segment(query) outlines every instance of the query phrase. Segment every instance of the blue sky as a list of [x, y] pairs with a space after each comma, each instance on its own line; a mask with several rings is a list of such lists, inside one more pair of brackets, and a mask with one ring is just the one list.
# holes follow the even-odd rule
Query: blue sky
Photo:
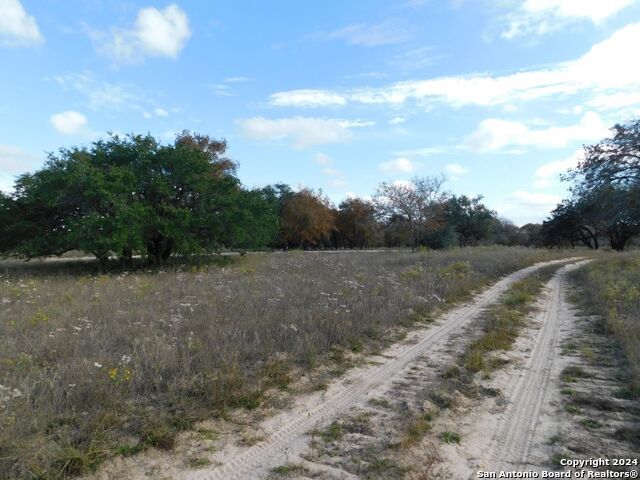
[[611, 125], [640, 114], [640, 64], [636, 58], [640, 41], [640, 0], [380, 0], [303, 2], [291, 0], [178, 1], [58, 0], [0, 0], [0, 189], [9, 190], [15, 175], [41, 166], [47, 153], [63, 146], [87, 144], [108, 132], [153, 134], [168, 142], [183, 128], [228, 139], [230, 156], [240, 163], [239, 176], [247, 187], [279, 182], [322, 189], [336, 204], [348, 195], [370, 196], [381, 181], [406, 181], [415, 175], [447, 175], [447, 189], [455, 193], [483, 194], [488, 205], [518, 224], [542, 220], [567, 191], [557, 176], [578, 161], [581, 145], [602, 139]]

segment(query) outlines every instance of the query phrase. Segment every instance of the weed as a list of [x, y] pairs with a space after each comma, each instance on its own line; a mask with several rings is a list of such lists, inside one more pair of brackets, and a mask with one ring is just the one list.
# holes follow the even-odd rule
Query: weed
[[596, 420], [587, 418], [585, 418], [580, 421], [580, 422], [585, 428], [590, 429], [598, 429], [602, 427], [602, 424]]
[[391, 403], [385, 398], [372, 398], [367, 402], [371, 405], [377, 407], [387, 408], [391, 408]]
[[194, 469], [204, 468], [205, 467], [211, 465], [211, 461], [207, 458], [203, 457], [193, 457], [189, 458], [188, 463], [189, 468]]
[[582, 367], [578, 366], [570, 366], [563, 369], [561, 376], [562, 381], [566, 383], [570, 383], [575, 382], [579, 378], [589, 378], [591, 375], [585, 371]]
[[440, 434], [441, 438], [444, 442], [449, 444], [454, 443], [459, 444], [461, 441], [461, 435], [455, 432], [447, 431], [445, 431]]
[[139, 453], [144, 450], [145, 446], [141, 443], [133, 444], [125, 443], [117, 446], [115, 450], [116, 454], [126, 457], [135, 455]]
[[405, 447], [408, 447], [417, 443], [422, 439], [431, 428], [430, 415], [426, 415], [422, 416], [416, 416], [409, 421], [406, 430], [405, 437], [401, 444]]
[[571, 414], [576, 414], [580, 413], [581, 410], [576, 405], [572, 404], [569, 404], [565, 406], [565, 411]]
[[275, 475], [282, 476], [288, 476], [296, 474], [303, 474], [308, 473], [309, 470], [302, 464], [288, 463], [271, 469], [271, 473]]
[[341, 440], [344, 434], [342, 425], [339, 423], [334, 421], [324, 430], [319, 433], [320, 437], [326, 442], [331, 442]]

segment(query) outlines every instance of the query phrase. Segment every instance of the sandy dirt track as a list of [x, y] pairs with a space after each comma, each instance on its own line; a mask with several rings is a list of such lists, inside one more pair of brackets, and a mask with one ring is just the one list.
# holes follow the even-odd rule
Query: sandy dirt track
[[581, 266], [585, 262], [579, 262], [560, 269], [547, 285], [548, 289], [536, 319], [541, 325], [529, 356], [521, 370], [521, 375], [507, 386], [508, 390], [503, 392], [507, 397], [509, 403], [506, 410], [499, 421], [488, 449], [481, 457], [480, 466], [490, 471], [535, 469], [531, 456], [531, 451], [534, 444], [544, 443], [545, 439], [537, 433], [541, 411], [547, 401], [552, 369], [559, 339], [560, 326], [571, 313], [565, 298], [565, 280], [567, 273]]
[[[267, 420], [258, 429], [264, 439], [255, 445], [245, 448], [225, 447], [216, 456], [217, 466], [197, 471], [186, 472], [179, 478], [203, 480], [224, 479], [232, 480], [266, 478], [271, 468], [290, 462], [295, 462], [308, 446], [308, 431], [327, 425], [342, 413], [367, 401], [369, 393], [391, 383], [412, 361], [445, 343], [449, 337], [481, 314], [482, 310], [491, 304], [514, 282], [522, 279], [541, 267], [568, 261], [559, 260], [537, 264], [518, 271], [502, 279], [478, 295], [471, 301], [444, 314], [432, 326], [414, 332], [414, 343], [397, 343], [375, 359], [375, 364], [354, 369], [344, 378], [330, 386], [325, 394], [311, 395], [300, 399], [292, 409]], [[512, 405], [487, 453], [487, 461], [496, 458], [495, 452], [500, 452], [500, 458], [507, 458], [509, 462], [522, 462], [526, 457], [529, 447], [529, 435], [535, 426], [531, 409], [540, 409], [542, 390], [548, 379], [548, 345], [553, 343], [556, 317], [550, 313], [549, 327], [541, 330], [540, 338], [529, 367], [537, 380], [533, 385], [524, 376], [519, 382], [512, 399]], [[544, 312], [553, 312], [560, 294], [556, 292]], [[558, 276], [556, 281], [560, 282], [562, 277]]]

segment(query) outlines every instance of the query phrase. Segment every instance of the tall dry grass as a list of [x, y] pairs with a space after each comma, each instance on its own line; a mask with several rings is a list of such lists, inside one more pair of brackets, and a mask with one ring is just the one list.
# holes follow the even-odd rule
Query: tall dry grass
[[577, 297], [580, 303], [590, 311], [602, 316], [604, 320], [604, 333], [613, 334], [621, 346], [629, 371], [629, 382], [628, 391], [622, 393], [635, 398], [640, 398], [640, 252], [632, 251], [624, 253], [612, 253], [595, 261], [575, 272], [574, 279], [577, 287]]
[[567, 255], [558, 251], [540, 251], [517, 248], [478, 248], [413, 254], [353, 252], [248, 255], [225, 267], [187, 267], [158, 272], [88, 275], [58, 267], [53, 272], [4, 264], [0, 283], [0, 478], [60, 478], [90, 470], [112, 454], [128, 455], [148, 446], [171, 449], [175, 432], [190, 427], [193, 422], [237, 407], [254, 408], [261, 403], [266, 388], [287, 386], [292, 369], [310, 370], [337, 346], [359, 346], [382, 341], [386, 328], [426, 319], [438, 304], [454, 301], [509, 272], [539, 261]]

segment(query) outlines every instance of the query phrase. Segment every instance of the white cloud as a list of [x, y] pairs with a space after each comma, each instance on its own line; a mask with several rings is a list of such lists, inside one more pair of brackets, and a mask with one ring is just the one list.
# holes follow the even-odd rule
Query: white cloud
[[632, 4], [636, 0], [525, 0], [518, 10], [506, 16], [507, 27], [502, 31], [501, 36], [508, 39], [527, 34], [535, 34], [540, 35], [557, 30], [572, 22], [587, 21], [598, 24]]
[[426, 105], [438, 102], [457, 107], [469, 105], [492, 106], [502, 106], [560, 95], [601, 92], [613, 93], [640, 87], [640, 62], [628, 61], [635, 56], [635, 45], [640, 44], [640, 23], [632, 23], [618, 30], [608, 38], [593, 46], [587, 53], [572, 61], [555, 64], [543, 69], [522, 71], [500, 76], [484, 74], [438, 77], [425, 80], [412, 80], [400, 82], [377, 88], [360, 88], [345, 90], [297, 90], [274, 93], [269, 97], [272, 104], [284, 106], [341, 106], [351, 103], [400, 105], [412, 99]]
[[344, 97], [338, 94], [334, 94], [330, 92], [307, 89], [300, 89], [287, 92], [276, 93], [270, 96], [270, 103], [277, 106], [313, 107], [338, 106], [344, 105], [348, 102]]
[[379, 170], [383, 172], [392, 173], [410, 173], [415, 171], [418, 165], [413, 163], [412, 161], [406, 158], [401, 157], [393, 160], [379, 164]]
[[31, 168], [40, 160], [37, 156], [31, 154], [19, 148], [7, 145], [0, 145], [0, 174], [15, 174], [22, 173]]
[[256, 117], [238, 120], [237, 123], [247, 137], [258, 140], [288, 140], [294, 148], [305, 148], [315, 145], [326, 144], [346, 141], [352, 138], [351, 128], [370, 126], [372, 122], [357, 120], [353, 121], [345, 120], [296, 116], [288, 118], [274, 119], [269, 119], [262, 117]]
[[343, 77], [346, 79], [360, 79], [365, 78], [376, 79], [385, 78], [389, 76], [387, 73], [381, 72], [364, 72], [362, 73], [346, 75]]
[[410, 189], [414, 189], [415, 187], [414, 183], [412, 181], [408, 180], [396, 180], [392, 182], [392, 186], [393, 185], [397, 187], [402, 187]]
[[563, 147], [574, 141], [600, 140], [608, 135], [608, 129], [598, 114], [588, 111], [577, 124], [565, 127], [531, 128], [522, 122], [497, 119], [484, 119], [478, 127], [468, 138], [466, 143], [468, 147], [475, 151], [480, 152], [496, 151], [508, 146], [533, 146], [543, 148], [558, 148]]
[[318, 153], [315, 157], [315, 162], [320, 165], [328, 165], [332, 163], [333, 161], [330, 157], [324, 154], [320, 153]]
[[343, 40], [349, 45], [372, 47], [402, 43], [409, 40], [413, 34], [404, 26], [389, 22], [384, 22], [377, 24], [353, 24], [337, 30], [326, 32], [323, 31], [314, 33], [307, 37], [326, 41], [339, 40]]
[[0, 3], [0, 44], [6, 46], [20, 46], [35, 45], [40, 43], [44, 40], [37, 25], [35, 18], [27, 13], [19, 0], [2, 0]]
[[392, 58], [388, 63], [396, 68], [407, 71], [412, 70], [417, 70], [432, 66], [435, 64], [438, 59], [442, 57], [441, 53], [436, 55], [434, 47], [429, 45], [407, 51]]
[[252, 78], [243, 76], [235, 76], [231, 77], [224, 78], [224, 82], [229, 83], [238, 83], [249, 82], [253, 80]]
[[323, 174], [327, 175], [328, 176], [337, 176], [341, 174], [341, 172], [334, 168], [328, 167], [323, 169]]
[[465, 167], [457, 163], [453, 163], [445, 166], [444, 169], [446, 172], [456, 177], [467, 174], [469, 170]]
[[440, 154], [446, 153], [447, 148], [443, 147], [426, 147], [424, 148], [420, 148], [401, 151], [395, 152], [395, 155], [403, 157], [427, 157]]
[[214, 95], [218, 96], [229, 97], [234, 96], [234, 95], [228, 85], [224, 84], [213, 84], [209, 86], [209, 87]]
[[583, 150], [579, 149], [570, 156], [565, 159], [553, 161], [545, 164], [536, 169], [535, 174], [534, 186], [537, 188], [547, 188], [551, 186], [555, 180], [557, 180], [560, 174], [566, 173], [570, 169], [575, 168], [583, 157]]
[[622, 91], [617, 93], [607, 94], [602, 94], [598, 95], [586, 102], [586, 106], [600, 110], [624, 109], [631, 108], [635, 106], [640, 106], [640, 92], [634, 90], [632, 91]]
[[[144, 8], [139, 11], [134, 26], [130, 29], [113, 31], [107, 42], [102, 45], [102, 50], [117, 61], [123, 63], [135, 63], [147, 56], [154, 57], [160, 57], [177, 58], [191, 36], [189, 20], [185, 12], [174, 3], [162, 10], [152, 7]], [[105, 36], [102, 34], [93, 34], [100, 41]]]
[[92, 72], [88, 71], [63, 75], [55, 75], [49, 79], [60, 85], [65, 90], [74, 90], [86, 97], [89, 108], [96, 110], [110, 109], [117, 110], [128, 109], [141, 110], [140, 103], [148, 103], [143, 97], [143, 95], [132, 91], [132, 87], [102, 81], [98, 80]]
[[86, 116], [81, 113], [74, 111], [65, 111], [60, 113], [55, 114], [50, 116], [50, 122], [55, 129], [60, 133], [70, 135], [80, 133], [86, 126], [88, 122]]
[[388, 122], [389, 125], [398, 125], [406, 122], [406, 119], [402, 117], [395, 117], [391, 119]]
[[506, 197], [506, 201], [501, 204], [496, 210], [502, 215], [513, 220], [516, 224], [520, 225], [530, 222], [541, 222], [548, 214], [561, 200], [561, 196], [542, 193], [535, 193], [519, 190]]
[[154, 111], [155, 115], [157, 116], [164, 117], [168, 117], [169, 115], [169, 114], [165, 109], [161, 108], [156, 108]]
[[343, 178], [335, 178], [326, 183], [330, 188], [337, 189], [342, 189], [346, 188], [347, 184], [346, 180]]

